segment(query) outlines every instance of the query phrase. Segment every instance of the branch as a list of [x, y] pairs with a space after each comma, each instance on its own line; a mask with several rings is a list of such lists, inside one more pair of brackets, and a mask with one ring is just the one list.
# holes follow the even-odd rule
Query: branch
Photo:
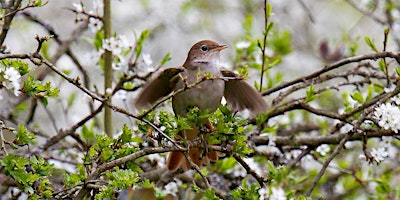
[[281, 90], [295, 84], [303, 82], [314, 78], [317, 77], [322, 74], [348, 64], [358, 62], [365, 60], [376, 60], [380, 58], [384, 58], [388, 57], [396, 59], [398, 62], [400, 59], [400, 52], [378, 52], [378, 53], [363, 55], [346, 58], [329, 65], [326, 65], [324, 68], [309, 75], [304, 76], [296, 79], [289, 82], [284, 82], [277, 86], [262, 92], [262, 95], [268, 95]]

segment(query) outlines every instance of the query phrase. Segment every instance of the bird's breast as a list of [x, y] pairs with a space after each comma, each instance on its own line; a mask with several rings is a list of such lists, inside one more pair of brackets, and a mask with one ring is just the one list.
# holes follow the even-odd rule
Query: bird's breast
[[210, 112], [214, 112], [219, 106], [224, 93], [225, 84], [223, 80], [217, 79], [205, 80], [196, 85], [196, 84], [201, 78], [205, 72], [211, 73], [215, 77], [219, 77], [219, 71], [216, 67], [215, 69], [201, 70], [186, 70], [181, 74], [184, 80], [180, 79], [176, 85], [175, 91], [184, 88], [184, 84], [191, 85], [195, 84], [194, 86], [187, 89], [175, 95], [172, 100], [172, 103], [175, 114], [182, 116], [186, 116], [186, 113], [193, 107], [197, 106], [202, 111], [208, 110]]

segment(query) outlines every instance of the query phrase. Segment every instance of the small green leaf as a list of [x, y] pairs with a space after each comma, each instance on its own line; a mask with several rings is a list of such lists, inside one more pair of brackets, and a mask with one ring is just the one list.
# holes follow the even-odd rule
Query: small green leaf
[[271, 16], [272, 10], [272, 6], [269, 2], [268, 4], [267, 2], [265, 10], [266, 14], [266, 18], [269, 18]]
[[369, 101], [373, 98], [372, 97], [374, 90], [374, 84], [370, 84], [368, 87], [368, 91], [367, 95], [365, 99], [365, 101]]
[[314, 93], [315, 87], [312, 83], [309, 88], [308, 88], [306, 92], [306, 96], [305, 103], [308, 103], [316, 99], [317, 97]]
[[36, 144], [36, 140], [35, 142], [36, 136], [33, 134], [28, 132], [27, 128], [21, 124], [19, 124], [18, 129], [16, 136], [15, 143], [19, 145], [34, 144]]
[[365, 38], [365, 40], [367, 44], [373, 51], [378, 52], [378, 51], [375, 45], [372, 41], [367, 35]]
[[160, 65], [164, 65], [166, 63], [171, 60], [171, 54], [169, 51], [163, 58], [160, 62]]
[[129, 127], [125, 124], [124, 123], [123, 127], [121, 136], [120, 136], [122, 143], [126, 143], [130, 142], [132, 138], [132, 134], [133, 134], [131, 129], [129, 129]]
[[395, 69], [398, 76], [400, 76], [400, 68], [396, 67], [398, 68]]
[[355, 92], [350, 95], [352, 99], [357, 101], [358, 103], [362, 104], [364, 101], [364, 99], [361, 93], [357, 91], [358, 92]]

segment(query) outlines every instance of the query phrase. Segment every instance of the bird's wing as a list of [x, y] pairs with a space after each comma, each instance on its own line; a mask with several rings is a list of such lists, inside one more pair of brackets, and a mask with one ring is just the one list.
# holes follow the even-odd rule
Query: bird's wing
[[164, 70], [155, 78], [149, 81], [143, 87], [143, 89], [139, 95], [135, 103], [135, 105], [137, 109], [145, 109], [150, 107], [155, 104], [158, 100], [172, 92], [174, 87], [176, 83], [176, 81], [174, 81], [174, 77], [178, 74], [184, 70], [181, 66], [177, 68], [169, 68]]
[[266, 102], [261, 95], [255, 88], [250, 85], [239, 75], [231, 71], [227, 70], [221, 70], [222, 75], [227, 78], [225, 84], [224, 96], [228, 104], [233, 110], [237, 111], [241, 110], [248, 109], [255, 115], [267, 112], [268, 106]]

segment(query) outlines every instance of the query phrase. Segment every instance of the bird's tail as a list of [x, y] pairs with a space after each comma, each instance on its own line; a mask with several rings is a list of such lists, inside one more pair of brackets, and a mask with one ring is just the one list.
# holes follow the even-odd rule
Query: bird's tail
[[[220, 152], [213, 151], [207, 152], [209, 153], [204, 154], [204, 149], [197, 147], [190, 147], [188, 151], [188, 155], [193, 163], [200, 167], [204, 164], [209, 164], [211, 160], [213, 162], [214, 162], [218, 160], [219, 156], [221, 156]], [[184, 171], [191, 169], [191, 166], [189, 161], [185, 158], [184, 154], [180, 151], [171, 151], [167, 159], [167, 167], [169, 171], [175, 171], [181, 167]], [[178, 137], [181, 138], [185, 138], [188, 142], [192, 141], [197, 138], [198, 138], [200, 131], [201, 130], [197, 127], [190, 130], [184, 130], [179, 133], [178, 132]]]

